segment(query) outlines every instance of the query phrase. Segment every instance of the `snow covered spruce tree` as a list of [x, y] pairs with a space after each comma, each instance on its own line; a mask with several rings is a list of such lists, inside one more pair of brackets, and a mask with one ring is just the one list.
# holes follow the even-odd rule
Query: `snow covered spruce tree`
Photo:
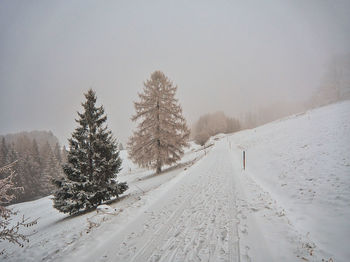
[[58, 188], [54, 195], [54, 207], [62, 212], [72, 214], [99, 205], [101, 202], [123, 193], [128, 187], [126, 183], [116, 183], [116, 174], [120, 171], [121, 161], [117, 148], [117, 144], [112, 134], [105, 125], [107, 118], [102, 107], [96, 107], [96, 96], [94, 91], [90, 89], [85, 95], [87, 101], [82, 104], [84, 111], [83, 113], [78, 113], [79, 119], [75, 120], [79, 125], [72, 134], [72, 138], [69, 139], [69, 149], [67, 159], [67, 163], [63, 165], [64, 177], [60, 179], [56, 179], [54, 182]]
[[190, 133], [185, 120], [182, 114], [182, 109], [175, 97], [177, 87], [160, 71], [156, 71], [151, 74], [151, 78], [144, 83], [143, 93], [139, 94], [140, 101], [134, 103], [136, 113], [132, 118], [133, 121], [140, 120], [137, 129], [129, 140], [128, 145], [128, 149], [129, 155], [134, 162], [141, 166], [156, 169], [157, 174], [161, 172], [163, 166], [175, 163], [180, 160], [184, 153], [183, 147], [188, 146], [188, 138]]

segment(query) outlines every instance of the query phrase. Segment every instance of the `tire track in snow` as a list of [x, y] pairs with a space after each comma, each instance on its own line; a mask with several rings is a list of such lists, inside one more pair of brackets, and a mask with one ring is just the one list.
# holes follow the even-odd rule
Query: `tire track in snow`
[[145, 258], [149, 258], [156, 247], [160, 245], [162, 242], [165, 234], [170, 231], [171, 228], [174, 222], [179, 218], [190, 201], [190, 198], [193, 196], [188, 196], [183, 202], [171, 215], [164, 225], [159, 228], [156, 231], [153, 236], [140, 250], [132, 259], [132, 261], [138, 262], [139, 261], [141, 262], [145, 261]]
[[[193, 184], [184, 188], [187, 195], [183, 201], [171, 214], [169, 219], [164, 223], [160, 222], [160, 227], [153, 233], [153, 237], [137, 251], [131, 261], [210, 261], [239, 261], [239, 242], [237, 226], [236, 209], [236, 201], [234, 189], [233, 168], [229, 158], [229, 153], [225, 145], [219, 142], [219, 147], [213, 155], [207, 157], [208, 162], [201, 163], [203, 174], [198, 180], [193, 180], [198, 184]], [[194, 173], [190, 174], [198, 177], [198, 170], [193, 170]]]
[[[231, 194], [231, 203], [232, 203], [230, 211], [232, 220], [230, 228], [231, 230], [229, 246], [230, 250], [229, 253], [230, 257], [230, 261], [235, 261], [240, 262], [240, 252], [239, 239], [238, 222], [239, 222], [237, 210], [238, 210], [237, 204], [237, 200], [235, 187], [236, 187], [234, 178], [234, 174], [233, 173], [230, 177], [231, 188], [230, 192]], [[232, 170], [234, 170], [233, 167]]]

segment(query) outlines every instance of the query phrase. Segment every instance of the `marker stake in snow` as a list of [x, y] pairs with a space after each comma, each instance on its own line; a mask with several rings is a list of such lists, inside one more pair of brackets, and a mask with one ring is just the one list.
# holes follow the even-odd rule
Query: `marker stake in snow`
[[243, 151], [243, 170], [245, 170], [246, 160], [245, 151]]

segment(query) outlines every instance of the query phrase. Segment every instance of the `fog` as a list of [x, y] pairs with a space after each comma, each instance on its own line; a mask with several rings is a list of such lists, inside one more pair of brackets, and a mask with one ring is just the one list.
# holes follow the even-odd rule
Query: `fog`
[[268, 105], [294, 101], [302, 103], [319, 87], [327, 66], [333, 56], [350, 53], [350, 1], [146, 1], [3, 1], [0, 5], [0, 134], [29, 130], [52, 130], [64, 145], [76, 125], [74, 120], [84, 98], [83, 93], [90, 87], [97, 91], [98, 103], [105, 106], [109, 125], [118, 139], [125, 143], [134, 125], [129, 118], [134, 113], [133, 104], [143, 87], [143, 83], [154, 70], [161, 70], [178, 85], [178, 97], [186, 117], [190, 124], [206, 113], [220, 111], [232, 117]]

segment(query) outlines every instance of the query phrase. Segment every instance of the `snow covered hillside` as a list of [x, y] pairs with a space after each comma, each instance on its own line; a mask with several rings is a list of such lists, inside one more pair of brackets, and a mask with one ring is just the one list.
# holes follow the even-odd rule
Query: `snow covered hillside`
[[[140, 169], [127, 159], [126, 152], [122, 151], [123, 171], [117, 180], [129, 182], [130, 188], [121, 199], [86, 214], [69, 217], [54, 210], [49, 197], [12, 206], [31, 218], [39, 217], [38, 225], [28, 229], [31, 241], [22, 250], [10, 244], [5, 245], [9, 255], [4, 261], [237, 261], [349, 261], [350, 253], [347, 242], [350, 237], [350, 101], [345, 101], [274, 122], [255, 129], [243, 131], [232, 135], [217, 135], [208, 142], [214, 145], [204, 149], [192, 144], [179, 165], [159, 175], [154, 175], [152, 171]], [[246, 150], [247, 162], [246, 170], [242, 170], [242, 150]]]
[[[335, 261], [350, 261], [350, 252], [348, 241], [350, 237], [350, 101], [345, 101], [274, 122], [255, 129], [238, 133], [230, 137], [233, 147], [245, 149], [247, 154], [247, 169], [242, 174], [242, 178], [245, 182], [244, 190], [248, 198], [241, 200], [251, 207], [242, 208], [242, 215], [247, 216], [250, 224], [241, 237], [249, 247], [248, 253], [253, 257], [260, 257], [263, 252], [283, 253], [282, 241], [273, 234], [288, 234], [287, 238], [293, 242], [298, 240], [297, 235], [304, 239], [304, 245], [312, 256], [304, 257], [311, 261], [318, 261], [331, 258]], [[255, 227], [259, 228], [269, 249], [259, 249], [259, 245], [250, 246], [249, 242], [255, 238]], [[291, 229], [279, 228], [278, 220], [286, 220]], [[270, 212], [270, 202], [278, 208], [276, 215]], [[246, 224], [246, 219], [242, 219], [240, 226]], [[290, 229], [298, 234], [290, 234]]]

